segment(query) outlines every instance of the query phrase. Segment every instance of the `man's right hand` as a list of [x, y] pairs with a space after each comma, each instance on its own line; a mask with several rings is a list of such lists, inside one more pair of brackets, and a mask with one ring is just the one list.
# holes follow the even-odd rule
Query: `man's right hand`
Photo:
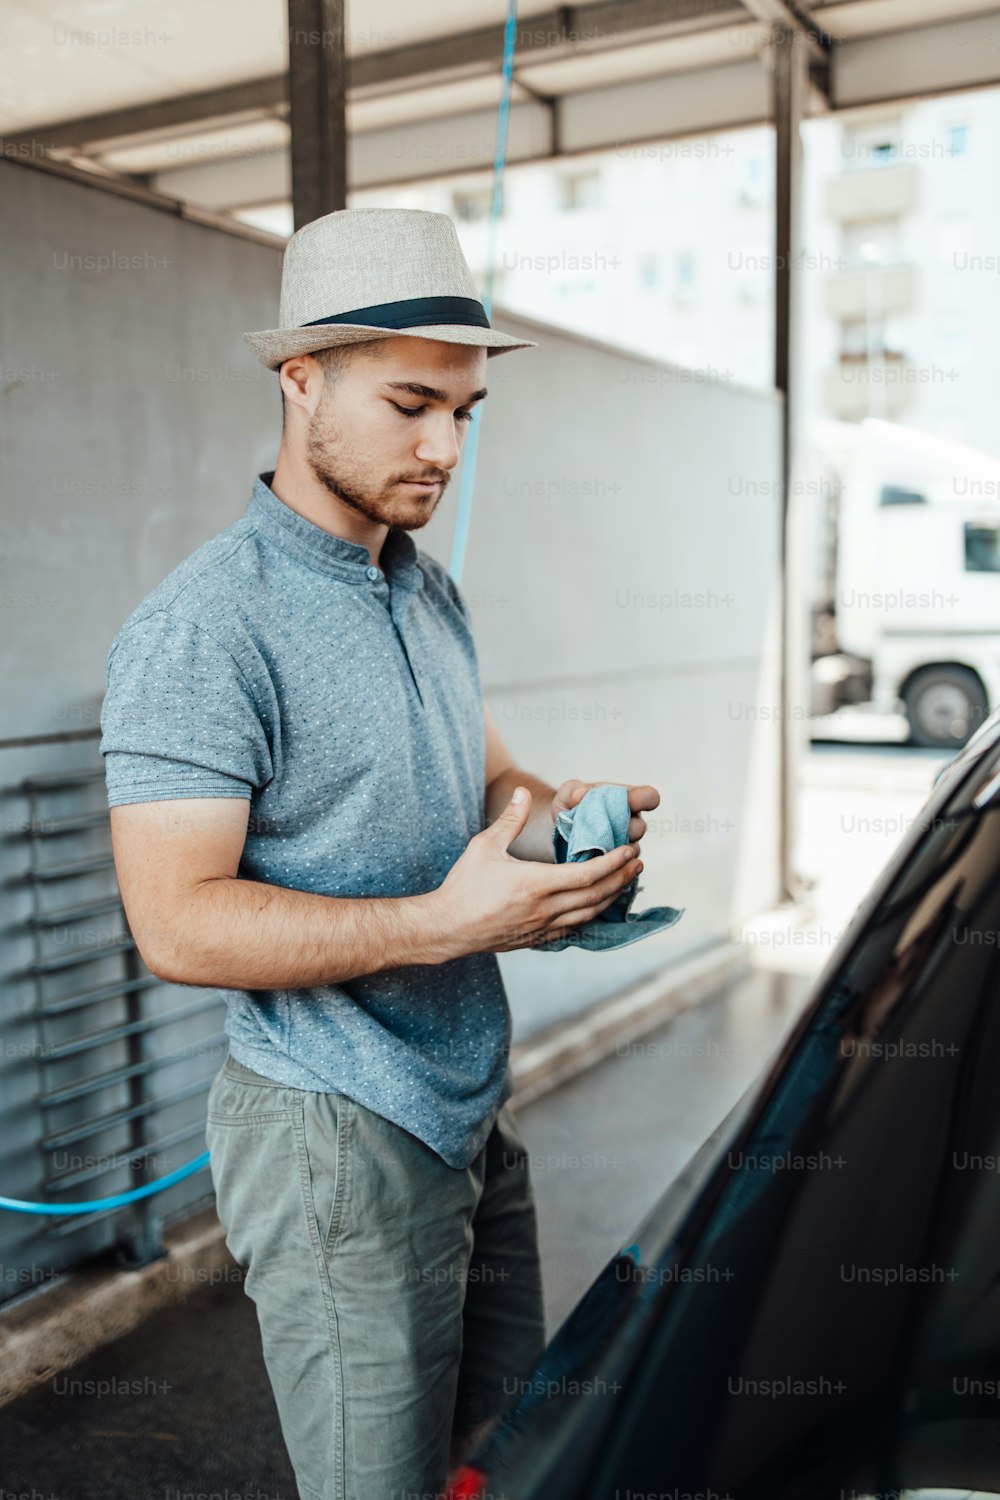
[[507, 849], [524, 827], [531, 810], [531, 793], [524, 787], [525, 801], [511, 802], [489, 827], [473, 837], [440, 886], [430, 896], [438, 907], [445, 943], [452, 958], [472, 952], [501, 952], [534, 947], [603, 912], [643, 868], [636, 845], [626, 844], [584, 861], [560, 863], [516, 859]]

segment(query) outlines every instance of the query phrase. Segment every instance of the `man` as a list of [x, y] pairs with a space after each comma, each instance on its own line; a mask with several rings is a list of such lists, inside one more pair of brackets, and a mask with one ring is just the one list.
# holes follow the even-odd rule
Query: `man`
[[388, 1500], [404, 1492], [436, 1495], [480, 1435], [512, 1404], [545, 1344], [535, 1216], [525, 1146], [508, 1106], [510, 1013], [495, 954], [533, 945], [601, 913], [639, 872], [640, 811], [659, 804], [654, 788], [630, 787], [630, 843], [581, 864], [555, 864], [551, 836], [557, 810], [575, 805], [590, 784], [571, 779], [557, 789], [516, 767], [484, 705], [467, 605], [445, 570], [411, 540], [440, 503], [475, 405], [486, 397], [486, 358], [530, 343], [490, 329], [450, 218], [419, 210], [360, 209], [331, 213], [294, 234], [284, 255], [280, 328], [245, 336], [279, 378], [286, 417], [275, 472], [258, 477], [243, 517], [188, 556], [127, 618], [111, 645], [102, 726], [115, 861], [127, 917], [144, 962], [165, 980], [226, 990], [229, 1052], [210, 1089], [207, 1134], [219, 1215], [257, 1310], [266, 1365], [300, 1492], [310, 1500]]

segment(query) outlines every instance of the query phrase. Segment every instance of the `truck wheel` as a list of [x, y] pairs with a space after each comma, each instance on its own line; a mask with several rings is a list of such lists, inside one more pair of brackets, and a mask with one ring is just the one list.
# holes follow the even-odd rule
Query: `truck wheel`
[[988, 704], [979, 678], [971, 669], [942, 664], [921, 669], [914, 674], [905, 688], [903, 699], [910, 728], [910, 742], [923, 747], [960, 749], [988, 715]]

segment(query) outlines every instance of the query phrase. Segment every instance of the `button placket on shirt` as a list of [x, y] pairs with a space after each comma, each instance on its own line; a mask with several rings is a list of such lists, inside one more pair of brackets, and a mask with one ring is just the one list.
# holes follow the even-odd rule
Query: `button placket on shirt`
[[412, 597], [411, 591], [405, 588], [398, 580], [390, 595], [388, 580], [380, 568], [374, 565], [368, 565], [364, 570], [373, 592], [382, 604], [386, 605], [409, 671], [421, 708], [425, 708], [424, 696], [412, 660], [403, 627], [403, 617]]

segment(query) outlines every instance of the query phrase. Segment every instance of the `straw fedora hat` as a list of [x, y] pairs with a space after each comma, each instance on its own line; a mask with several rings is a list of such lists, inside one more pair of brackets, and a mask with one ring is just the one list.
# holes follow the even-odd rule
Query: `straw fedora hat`
[[304, 225], [288, 240], [283, 259], [279, 317], [281, 328], [244, 333], [243, 337], [266, 366], [274, 371], [288, 358], [338, 345], [402, 336], [430, 338], [451, 344], [486, 346], [489, 356], [514, 348], [538, 347], [534, 341], [518, 339], [491, 328], [452, 221], [446, 214], [413, 209], [372, 207], [338, 210]]

